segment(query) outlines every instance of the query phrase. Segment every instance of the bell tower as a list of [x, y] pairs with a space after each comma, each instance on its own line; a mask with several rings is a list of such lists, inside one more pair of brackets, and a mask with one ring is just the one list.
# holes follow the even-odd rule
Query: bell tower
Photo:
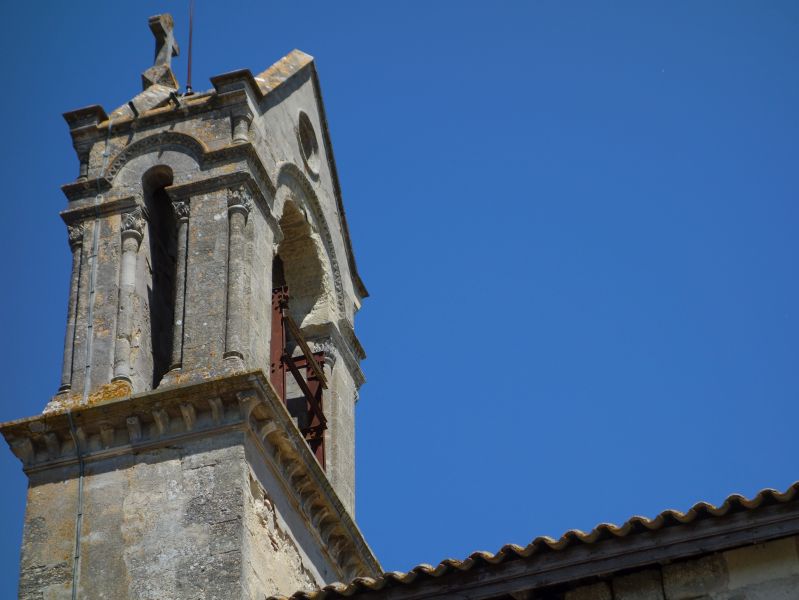
[[156, 41], [155, 63], [141, 74], [143, 90], [112, 113], [94, 105], [65, 114], [79, 163], [77, 180], [62, 186], [68, 202], [62, 213], [72, 254], [66, 330], [60, 386], [40, 415], [0, 425], [0, 430], [30, 478], [21, 559], [20, 598], [259, 598], [380, 572], [380, 568], [354, 522], [354, 409], [363, 376], [359, 363], [365, 357], [354, 331], [354, 317], [367, 293], [356, 271], [314, 59], [296, 49], [256, 77], [246, 69], [216, 76], [207, 92], [180, 95], [170, 59], [178, 53], [170, 15], [157, 15], [148, 21]]

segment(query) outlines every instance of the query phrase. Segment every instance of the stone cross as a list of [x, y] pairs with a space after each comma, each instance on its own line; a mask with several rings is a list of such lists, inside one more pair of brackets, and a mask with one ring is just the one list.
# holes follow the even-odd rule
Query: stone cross
[[[154, 64], [142, 74], [142, 82], [143, 90], [147, 90], [152, 86], [157, 84], [173, 90], [178, 90], [178, 83], [171, 69], [171, 58], [178, 55], [179, 49], [174, 37], [174, 22], [171, 14], [166, 13], [150, 17], [148, 22], [156, 42]], [[142, 100], [133, 99], [137, 105], [141, 104]]]
[[174, 37], [174, 21], [170, 14], [166, 13], [150, 17], [148, 21], [150, 28], [156, 40], [156, 45], [154, 62], [154, 66], [164, 65], [168, 67], [171, 66], [171, 58], [179, 55], [179, 49]]

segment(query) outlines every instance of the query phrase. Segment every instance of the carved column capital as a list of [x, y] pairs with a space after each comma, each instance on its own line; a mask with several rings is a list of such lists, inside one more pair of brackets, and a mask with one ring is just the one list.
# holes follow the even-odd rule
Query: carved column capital
[[185, 221], [189, 219], [190, 211], [189, 202], [184, 200], [177, 201], [173, 201], [172, 205], [176, 219], [180, 222]]
[[67, 225], [68, 233], [68, 239], [70, 247], [73, 250], [79, 246], [82, 245], [85, 228], [83, 223], [79, 223], [74, 225]]
[[241, 212], [246, 218], [251, 210], [253, 205], [252, 200], [252, 194], [244, 185], [228, 190], [228, 210], [230, 213], [235, 212]]
[[140, 242], [142, 238], [145, 220], [144, 210], [140, 207], [138, 207], [130, 212], [122, 215], [121, 227], [120, 227], [122, 238], [132, 237], [136, 239]]
[[329, 365], [331, 369], [332, 369], [336, 362], [339, 354], [334, 342], [331, 338], [327, 337], [328, 338], [320, 338], [309, 341], [312, 352], [324, 352], [325, 356], [325, 363]]

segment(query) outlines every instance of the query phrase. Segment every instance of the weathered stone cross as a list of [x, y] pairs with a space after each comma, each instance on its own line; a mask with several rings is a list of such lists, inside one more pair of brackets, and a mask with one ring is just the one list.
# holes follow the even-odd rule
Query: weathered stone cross
[[[174, 37], [174, 22], [171, 14], [166, 13], [150, 17], [148, 22], [156, 42], [154, 64], [142, 74], [142, 82], [143, 90], [147, 90], [152, 86], [157, 84], [175, 90], [179, 89], [178, 83], [171, 69], [171, 58], [179, 55], [179, 49]], [[142, 103], [137, 101], [137, 105]]]
[[174, 37], [174, 22], [172, 16], [168, 14], [156, 15], [149, 18], [149, 26], [156, 40], [156, 45], [154, 62], [154, 66], [166, 65], [167, 67], [171, 66], [171, 58], [179, 55], [179, 49]]

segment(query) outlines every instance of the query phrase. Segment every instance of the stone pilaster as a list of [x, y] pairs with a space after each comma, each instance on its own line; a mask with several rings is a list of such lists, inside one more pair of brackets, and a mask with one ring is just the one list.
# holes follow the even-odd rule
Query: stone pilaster
[[140, 207], [133, 211], [122, 215], [121, 230], [122, 251], [120, 273], [119, 300], [117, 318], [117, 326], [114, 350], [114, 380], [120, 380], [131, 383], [130, 374], [130, 358], [136, 273], [136, 265], [138, 253], [143, 237], [143, 232], [145, 220], [142, 208]]
[[225, 345], [225, 359], [231, 359], [236, 367], [243, 367], [244, 332], [245, 288], [245, 230], [249, 213], [252, 208], [252, 201], [250, 192], [243, 186], [228, 191], [229, 248], [228, 267], [227, 310]]
[[61, 380], [59, 392], [64, 392], [70, 390], [72, 381], [73, 363], [73, 354], [78, 303], [84, 229], [83, 222], [75, 225], [68, 226], [68, 237], [72, 255], [72, 264], [67, 315], [67, 326], [65, 336]]
[[187, 255], [188, 231], [190, 209], [188, 201], [179, 200], [172, 203], [176, 218], [177, 226], [176, 269], [172, 353], [170, 369], [178, 369], [182, 367], [183, 330], [185, 315], [186, 263]]

